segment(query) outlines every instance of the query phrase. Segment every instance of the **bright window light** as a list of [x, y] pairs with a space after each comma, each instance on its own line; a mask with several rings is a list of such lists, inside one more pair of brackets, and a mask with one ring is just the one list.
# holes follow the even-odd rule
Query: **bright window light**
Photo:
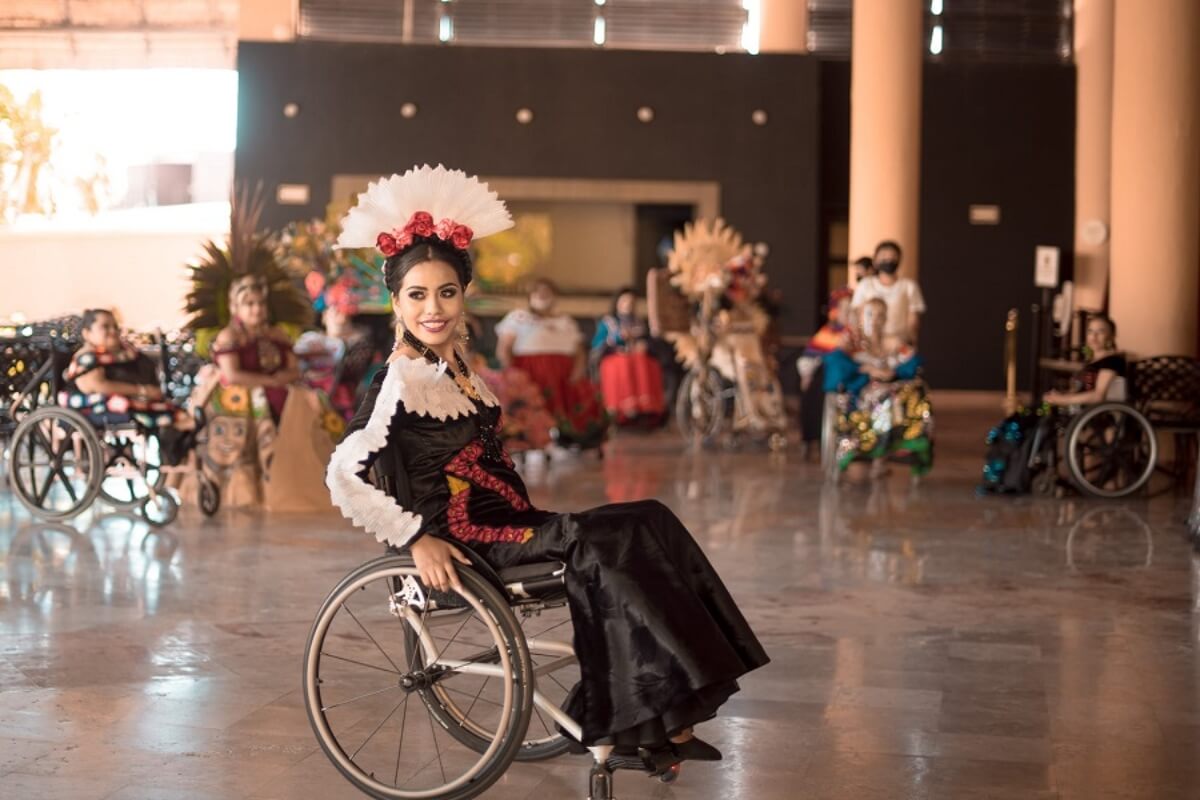
[[[0, 144], [13, 136], [29, 137], [40, 132], [48, 136], [46, 152], [38, 157], [37, 183], [32, 190], [42, 211], [0, 203], [0, 227], [19, 214], [46, 214], [59, 218], [153, 205], [224, 202], [229, 195], [236, 138], [237, 74], [234, 70], [161, 69], [0, 70], [0, 85], [18, 108], [31, 109], [34, 95], [40, 96], [41, 109], [15, 120], [0, 120]], [[30, 188], [18, 160], [0, 165], [0, 187], [17, 188], [10, 197], [25, 196]], [[166, 199], [154, 189], [159, 173], [175, 171], [168, 182], [181, 188], [181, 199]]]
[[439, 40], [442, 42], [449, 42], [453, 37], [453, 18], [447, 14], [441, 17], [439, 21]]
[[746, 21], [743, 26], [742, 35], [742, 47], [748, 54], [759, 54], [761, 30], [761, 0], [743, 0], [742, 5], [747, 14]]
[[594, 0], [596, 6], [602, 6], [606, 5], [607, 0]]
[[943, 29], [941, 25], [935, 25], [932, 31], [929, 48], [931, 54], [938, 55], [942, 53], [943, 49]]
[[944, 0], [931, 0], [930, 5], [930, 11], [932, 15], [938, 16], [942, 14], [944, 9]]
[[598, 16], [594, 21], [594, 29], [593, 40], [595, 45], [600, 46], [604, 45], [606, 38], [606, 19], [602, 16]]

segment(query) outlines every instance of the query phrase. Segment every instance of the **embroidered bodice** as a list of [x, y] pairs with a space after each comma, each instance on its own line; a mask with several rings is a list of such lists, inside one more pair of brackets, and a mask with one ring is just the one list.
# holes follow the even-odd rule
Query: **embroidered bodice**
[[[478, 375], [470, 378], [481, 400], [473, 401], [460, 391], [443, 366], [401, 356], [378, 374], [333, 457], [326, 477], [333, 501], [347, 517], [382, 541], [398, 546], [411, 543], [417, 535], [430, 532], [464, 541], [497, 541], [524, 542], [549, 514], [533, 509], [523, 483], [496, 435], [500, 422], [499, 403]], [[372, 484], [366, 472], [374, 466], [376, 480]]]

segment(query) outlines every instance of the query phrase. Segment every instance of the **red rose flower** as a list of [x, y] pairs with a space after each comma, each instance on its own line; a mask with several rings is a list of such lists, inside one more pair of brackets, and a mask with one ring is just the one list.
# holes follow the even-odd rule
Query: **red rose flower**
[[410, 220], [404, 229], [405, 232], [413, 234], [414, 236], [429, 237], [433, 235], [435, 230], [434, 222], [432, 216], [428, 212], [418, 211], [413, 214]]
[[394, 255], [398, 252], [399, 248], [395, 237], [385, 232], [378, 235], [376, 245], [377, 247], [385, 257], [390, 257]]
[[464, 225], [455, 225], [452, 232], [449, 240], [456, 249], [465, 250], [469, 247], [473, 237], [473, 231], [468, 227]]

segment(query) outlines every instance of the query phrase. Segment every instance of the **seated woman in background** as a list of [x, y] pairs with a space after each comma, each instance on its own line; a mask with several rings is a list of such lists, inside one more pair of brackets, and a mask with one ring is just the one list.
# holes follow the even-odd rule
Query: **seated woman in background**
[[256, 276], [243, 276], [234, 281], [229, 293], [231, 321], [217, 336], [212, 349], [219, 375], [201, 382], [197, 401], [205, 409], [209, 422], [200, 455], [211, 478], [219, 483], [224, 505], [235, 507], [264, 502], [269, 510], [305, 511], [325, 508], [322, 476], [337, 437], [344, 431], [344, 422], [320, 393], [298, 384], [300, 372], [287, 335], [269, 323], [267, 282]]
[[1072, 378], [1072, 390], [1068, 392], [1052, 391], [1046, 393], [1043, 398], [1046, 403], [1055, 406], [1089, 405], [1109, 401], [1124, 401], [1127, 395], [1126, 378], [1128, 367], [1126, 357], [1115, 347], [1116, 327], [1114, 322], [1105, 315], [1099, 314], [1090, 317], [1086, 327], [1086, 345], [1090, 352], [1090, 359]]
[[591, 346], [591, 360], [599, 376], [605, 407], [620, 425], [637, 424], [653, 427], [661, 423], [666, 415], [661, 366], [648, 353], [648, 325], [635, 314], [637, 297], [632, 287], [624, 287], [615, 294], [611, 313], [599, 320]]
[[874, 473], [880, 471], [883, 459], [896, 455], [905, 455], [910, 462], [913, 476], [921, 476], [932, 467], [932, 419], [931, 406], [923, 384], [918, 378], [921, 359], [914, 349], [898, 337], [884, 334], [888, 308], [882, 300], [874, 299], [866, 302], [859, 311], [859, 321], [847, 347], [828, 354], [824, 362], [824, 391], [840, 393], [836, 430], [838, 438], [836, 456], [838, 468], [844, 471], [853, 461], [871, 461]]
[[546, 399], [547, 408], [555, 417], [558, 443], [566, 446], [597, 447], [605, 440], [608, 421], [595, 386], [586, 376], [586, 356], [579, 327], [572, 317], [555, 309], [558, 293], [554, 284], [545, 278], [534, 280], [529, 296], [529, 308], [510, 311], [496, 326], [497, 346], [495, 355], [503, 368], [521, 370], [541, 389]]
[[82, 316], [81, 331], [83, 345], [74, 355], [63, 376], [67, 384], [60, 397], [61, 404], [78, 410], [99, 423], [117, 424], [134, 420], [147, 427], [169, 427], [175, 424], [178, 409], [164, 400], [155, 362], [121, 339], [119, 326], [112, 312], [105, 309], [87, 309]]

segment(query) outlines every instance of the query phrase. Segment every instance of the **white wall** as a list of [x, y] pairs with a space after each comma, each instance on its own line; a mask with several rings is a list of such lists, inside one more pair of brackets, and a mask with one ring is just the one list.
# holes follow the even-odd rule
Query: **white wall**
[[126, 326], [140, 330], [179, 328], [187, 317], [183, 311], [184, 298], [189, 287], [186, 263], [199, 255], [204, 240], [224, 237], [228, 222], [228, 204], [215, 204], [177, 209], [153, 209], [116, 213], [103, 220], [90, 220], [72, 225], [0, 228], [0, 321], [19, 313], [29, 321], [79, 312], [88, 307], [116, 308]]

